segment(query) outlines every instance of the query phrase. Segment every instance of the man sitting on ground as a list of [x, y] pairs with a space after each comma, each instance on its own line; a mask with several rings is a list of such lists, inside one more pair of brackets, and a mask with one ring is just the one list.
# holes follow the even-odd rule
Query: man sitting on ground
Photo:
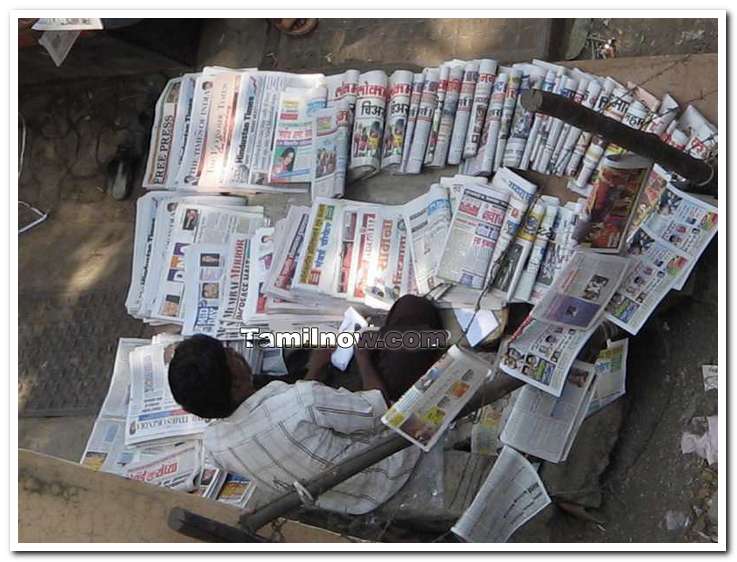
[[[173, 396], [184, 409], [203, 418], [216, 419], [205, 431], [205, 446], [216, 462], [229, 471], [251, 477], [266, 496], [276, 496], [292, 489], [294, 482], [308, 480], [369, 447], [372, 439], [385, 430], [380, 419], [387, 409], [387, 402], [398, 399], [439, 357], [442, 350], [382, 350], [356, 349], [362, 389], [353, 392], [343, 388], [332, 388], [319, 381], [325, 379], [332, 350], [321, 349], [312, 352], [304, 379], [292, 384], [274, 380], [259, 390], [254, 389], [252, 369], [241, 356], [213, 338], [200, 335], [187, 339], [178, 345], [169, 366], [169, 381]], [[409, 447], [379, 462], [321, 495], [317, 502], [318, 507], [351, 514], [362, 514], [373, 510], [392, 497], [407, 481], [419, 457], [419, 448]], [[441, 328], [440, 315], [430, 302], [420, 297], [406, 296], [399, 299], [389, 313], [382, 331], [437, 330]]]

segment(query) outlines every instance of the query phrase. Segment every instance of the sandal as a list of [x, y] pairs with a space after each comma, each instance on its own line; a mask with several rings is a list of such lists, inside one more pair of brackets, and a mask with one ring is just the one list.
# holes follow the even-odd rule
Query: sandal
[[281, 32], [291, 36], [302, 36], [311, 33], [317, 26], [318, 22], [317, 18], [300, 19], [296, 18], [285, 18], [281, 19], [270, 19], [271, 23]]

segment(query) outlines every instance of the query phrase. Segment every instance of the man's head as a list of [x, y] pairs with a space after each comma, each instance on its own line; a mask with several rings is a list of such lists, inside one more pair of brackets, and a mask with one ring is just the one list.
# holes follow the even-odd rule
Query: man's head
[[196, 335], [178, 344], [168, 370], [169, 383], [174, 399], [187, 411], [203, 418], [224, 418], [230, 416], [241, 403], [253, 393], [252, 374], [249, 364], [237, 353], [230, 349], [226, 349], [220, 341], [205, 335]]

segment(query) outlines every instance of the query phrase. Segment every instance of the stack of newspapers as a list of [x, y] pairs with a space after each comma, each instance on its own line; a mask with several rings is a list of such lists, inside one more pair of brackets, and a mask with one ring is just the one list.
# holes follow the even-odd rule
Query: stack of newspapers
[[184, 411], [173, 399], [168, 383], [167, 371], [174, 347], [182, 338], [178, 335], [158, 334], [153, 340], [120, 338], [109, 391], [97, 418], [80, 462], [87, 467], [119, 475], [134, 480], [184, 491], [242, 506], [247, 502], [254, 489], [252, 481], [245, 476], [226, 473], [213, 463], [203, 445], [203, 432], [208, 422]]
[[718, 152], [718, 130], [691, 105], [682, 112], [678, 102], [667, 93], [660, 99], [640, 86], [537, 60], [505, 66], [487, 58], [469, 61], [452, 60], [419, 73], [399, 69], [389, 75], [379, 69], [362, 73], [353, 69], [331, 76], [211, 67], [170, 80], [158, 100], [148, 161], [143, 184], [146, 188], [206, 192], [310, 192], [312, 197], [342, 197], [346, 183], [386, 171], [395, 174], [418, 174], [425, 168], [459, 167], [461, 174], [487, 177], [504, 167], [570, 177], [569, 189], [586, 197], [608, 156], [624, 153], [622, 148], [549, 116], [527, 111], [519, 100], [525, 92], [537, 89], [558, 94], [636, 129], [659, 135], [666, 142], [697, 158], [708, 159]]

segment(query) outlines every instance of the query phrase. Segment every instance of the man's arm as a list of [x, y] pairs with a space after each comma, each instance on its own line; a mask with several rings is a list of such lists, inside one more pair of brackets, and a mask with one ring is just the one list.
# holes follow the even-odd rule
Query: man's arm
[[303, 380], [314, 380], [322, 383], [327, 378], [328, 366], [329, 365], [331, 356], [334, 350], [330, 348], [323, 348], [321, 349], [315, 349], [311, 351], [309, 359], [307, 363], [307, 372]]
[[362, 390], [380, 390], [385, 401], [389, 404], [389, 399], [387, 390], [383, 380], [380, 374], [376, 368], [371, 357], [371, 350], [360, 346], [356, 350], [356, 357], [358, 366], [362, 381]]

